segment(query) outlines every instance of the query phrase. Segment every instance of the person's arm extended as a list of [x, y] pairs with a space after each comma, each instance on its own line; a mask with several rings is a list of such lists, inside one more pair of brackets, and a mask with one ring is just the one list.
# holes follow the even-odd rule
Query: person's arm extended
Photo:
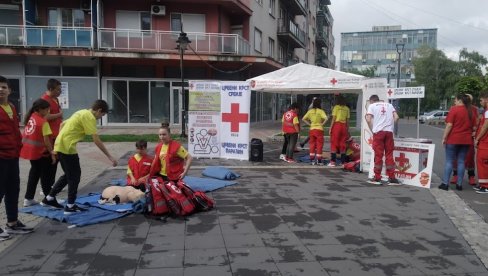
[[100, 139], [98, 135], [99, 134], [94, 134], [93, 133], [92, 138], [94, 142], [97, 146], [108, 158], [112, 163], [112, 164], [114, 167], [117, 166], [117, 160], [114, 159], [110, 154], [106, 148], [104, 144]]
[[310, 121], [307, 117], [303, 117], [302, 120], [303, 123], [304, 121], [305, 125], [309, 125], [310, 127], [311, 123]]
[[[334, 114], [332, 117], [330, 126], [329, 131], [329, 136], [331, 135], [331, 131], [336, 120], [336, 116]], [[324, 123], [325, 125], [325, 122]]]
[[49, 121], [56, 120], [54, 119], [62, 118], [63, 113], [62, 112], [61, 110], [59, 113], [53, 114], [47, 114], [45, 117], [46, 120]]
[[373, 117], [371, 114], [366, 114], [366, 117], [365, 118], [367, 123], [370, 130], [371, 131], [372, 131], [372, 127]]
[[188, 154], [185, 159], [185, 163], [183, 172], [182, 173], [179, 178], [182, 179], [185, 177], [191, 165], [192, 161], [192, 157], [188, 152]]
[[57, 157], [56, 158], [56, 154], [53, 150], [53, 147], [51, 143], [51, 136], [49, 135], [45, 136], [43, 136], [44, 144], [50, 155], [52, 159], [52, 163], [53, 165], [56, 161]]
[[452, 129], [453, 124], [451, 123], [447, 123], [445, 128], [442, 140], [442, 144], [445, 144], [448, 136], [449, 136], [450, 133]]
[[393, 111], [394, 122], [396, 123], [399, 119], [399, 117], [396, 111], [394, 113]]
[[474, 142], [476, 147], [478, 144], [480, 139], [482, 138], [487, 134], [488, 130], [488, 120], [485, 120], [484, 124], [481, 127], [481, 129], [476, 137]]

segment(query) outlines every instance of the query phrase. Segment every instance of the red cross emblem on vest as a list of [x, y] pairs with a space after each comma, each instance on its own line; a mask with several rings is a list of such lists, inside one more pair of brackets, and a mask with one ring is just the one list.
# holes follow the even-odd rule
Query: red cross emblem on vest
[[331, 85], [335, 85], [338, 81], [334, 78], [333, 78], [329, 81], [333, 84]]
[[231, 132], [239, 132], [239, 127], [240, 123], [248, 123], [249, 121], [249, 114], [245, 113], [240, 113], [239, 110], [239, 103], [232, 103], [231, 106], [231, 112], [229, 113], [222, 113], [222, 122], [230, 122], [231, 124]]

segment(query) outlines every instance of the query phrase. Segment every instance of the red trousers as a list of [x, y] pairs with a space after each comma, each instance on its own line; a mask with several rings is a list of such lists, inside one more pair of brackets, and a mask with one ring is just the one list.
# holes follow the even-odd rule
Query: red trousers
[[318, 161], [322, 159], [323, 146], [324, 142], [324, 131], [322, 130], [314, 129], [309, 131], [309, 138], [310, 138], [309, 142], [310, 148], [309, 155], [310, 153], [310, 159], [314, 161], [315, 157], [316, 156]]
[[374, 162], [374, 170], [375, 178], [380, 178], [383, 165], [383, 156], [385, 155], [386, 172], [389, 178], [395, 178], [394, 172], [395, 168], [395, 165], [393, 157], [394, 143], [393, 136], [393, 132], [385, 131], [380, 131], [372, 135], [373, 137]]
[[477, 154], [477, 158], [476, 162], [478, 175], [479, 183], [481, 187], [488, 188], [488, 149], [478, 149]]
[[346, 151], [346, 141], [348, 138], [348, 130], [345, 123], [338, 122], [334, 122], [334, 124], [331, 130], [331, 153], [345, 153]]

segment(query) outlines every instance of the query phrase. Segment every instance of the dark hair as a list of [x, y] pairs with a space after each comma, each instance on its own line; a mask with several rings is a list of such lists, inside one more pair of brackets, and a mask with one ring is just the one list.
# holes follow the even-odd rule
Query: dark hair
[[38, 112], [43, 109], [49, 108], [50, 106], [49, 102], [43, 99], [37, 99], [37, 100], [33, 102], [32, 106], [28, 112], [26, 114], [24, 120], [24, 125], [27, 125], [32, 113], [37, 112]]
[[161, 125], [160, 129], [166, 129], [170, 135], [171, 132], [170, 130], [169, 123], [167, 122], [162, 122]]
[[488, 91], [483, 91], [481, 92], [479, 97], [484, 99], [488, 99]]
[[8, 79], [2, 76], [0, 76], [0, 83], [6, 83], [9, 88], [10, 86]]
[[312, 108], [321, 108], [321, 99], [319, 98], [315, 98], [312, 103]]
[[339, 105], [345, 106], [345, 104], [346, 106], [345, 99], [342, 95], [338, 95], [337, 97], [336, 95], [336, 104]]
[[101, 109], [101, 112], [106, 113], [108, 113], [108, 109], [109, 109], [108, 105], [106, 101], [102, 100], [98, 99], [100, 100], [96, 100], [92, 105], [91, 109], [95, 111]]
[[290, 105], [290, 110], [295, 109], [299, 109], [299, 105], [298, 102], [295, 102]]
[[143, 139], [139, 140], [138, 140], [135, 145], [137, 149], [143, 149], [147, 148], [147, 141]]
[[370, 96], [369, 100], [374, 102], [378, 102], [379, 100], [379, 99], [378, 95], [374, 95]]
[[57, 86], [61, 85], [61, 82], [59, 80], [55, 79], [49, 79], [47, 82], [47, 88], [48, 90], [52, 90], [56, 88]]
[[461, 93], [456, 96], [456, 99], [461, 100], [464, 105], [468, 113], [469, 118], [471, 121], [473, 114], [472, 116], [471, 105], [471, 99], [467, 94]]

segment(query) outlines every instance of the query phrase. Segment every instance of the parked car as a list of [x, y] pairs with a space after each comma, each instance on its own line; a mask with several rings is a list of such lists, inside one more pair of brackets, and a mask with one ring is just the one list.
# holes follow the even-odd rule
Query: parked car
[[439, 110], [435, 110], [425, 113], [424, 114], [424, 115], [419, 116], [419, 122], [422, 123], [427, 123], [431, 121], [444, 121], [446, 118], [448, 114], [448, 111]]

